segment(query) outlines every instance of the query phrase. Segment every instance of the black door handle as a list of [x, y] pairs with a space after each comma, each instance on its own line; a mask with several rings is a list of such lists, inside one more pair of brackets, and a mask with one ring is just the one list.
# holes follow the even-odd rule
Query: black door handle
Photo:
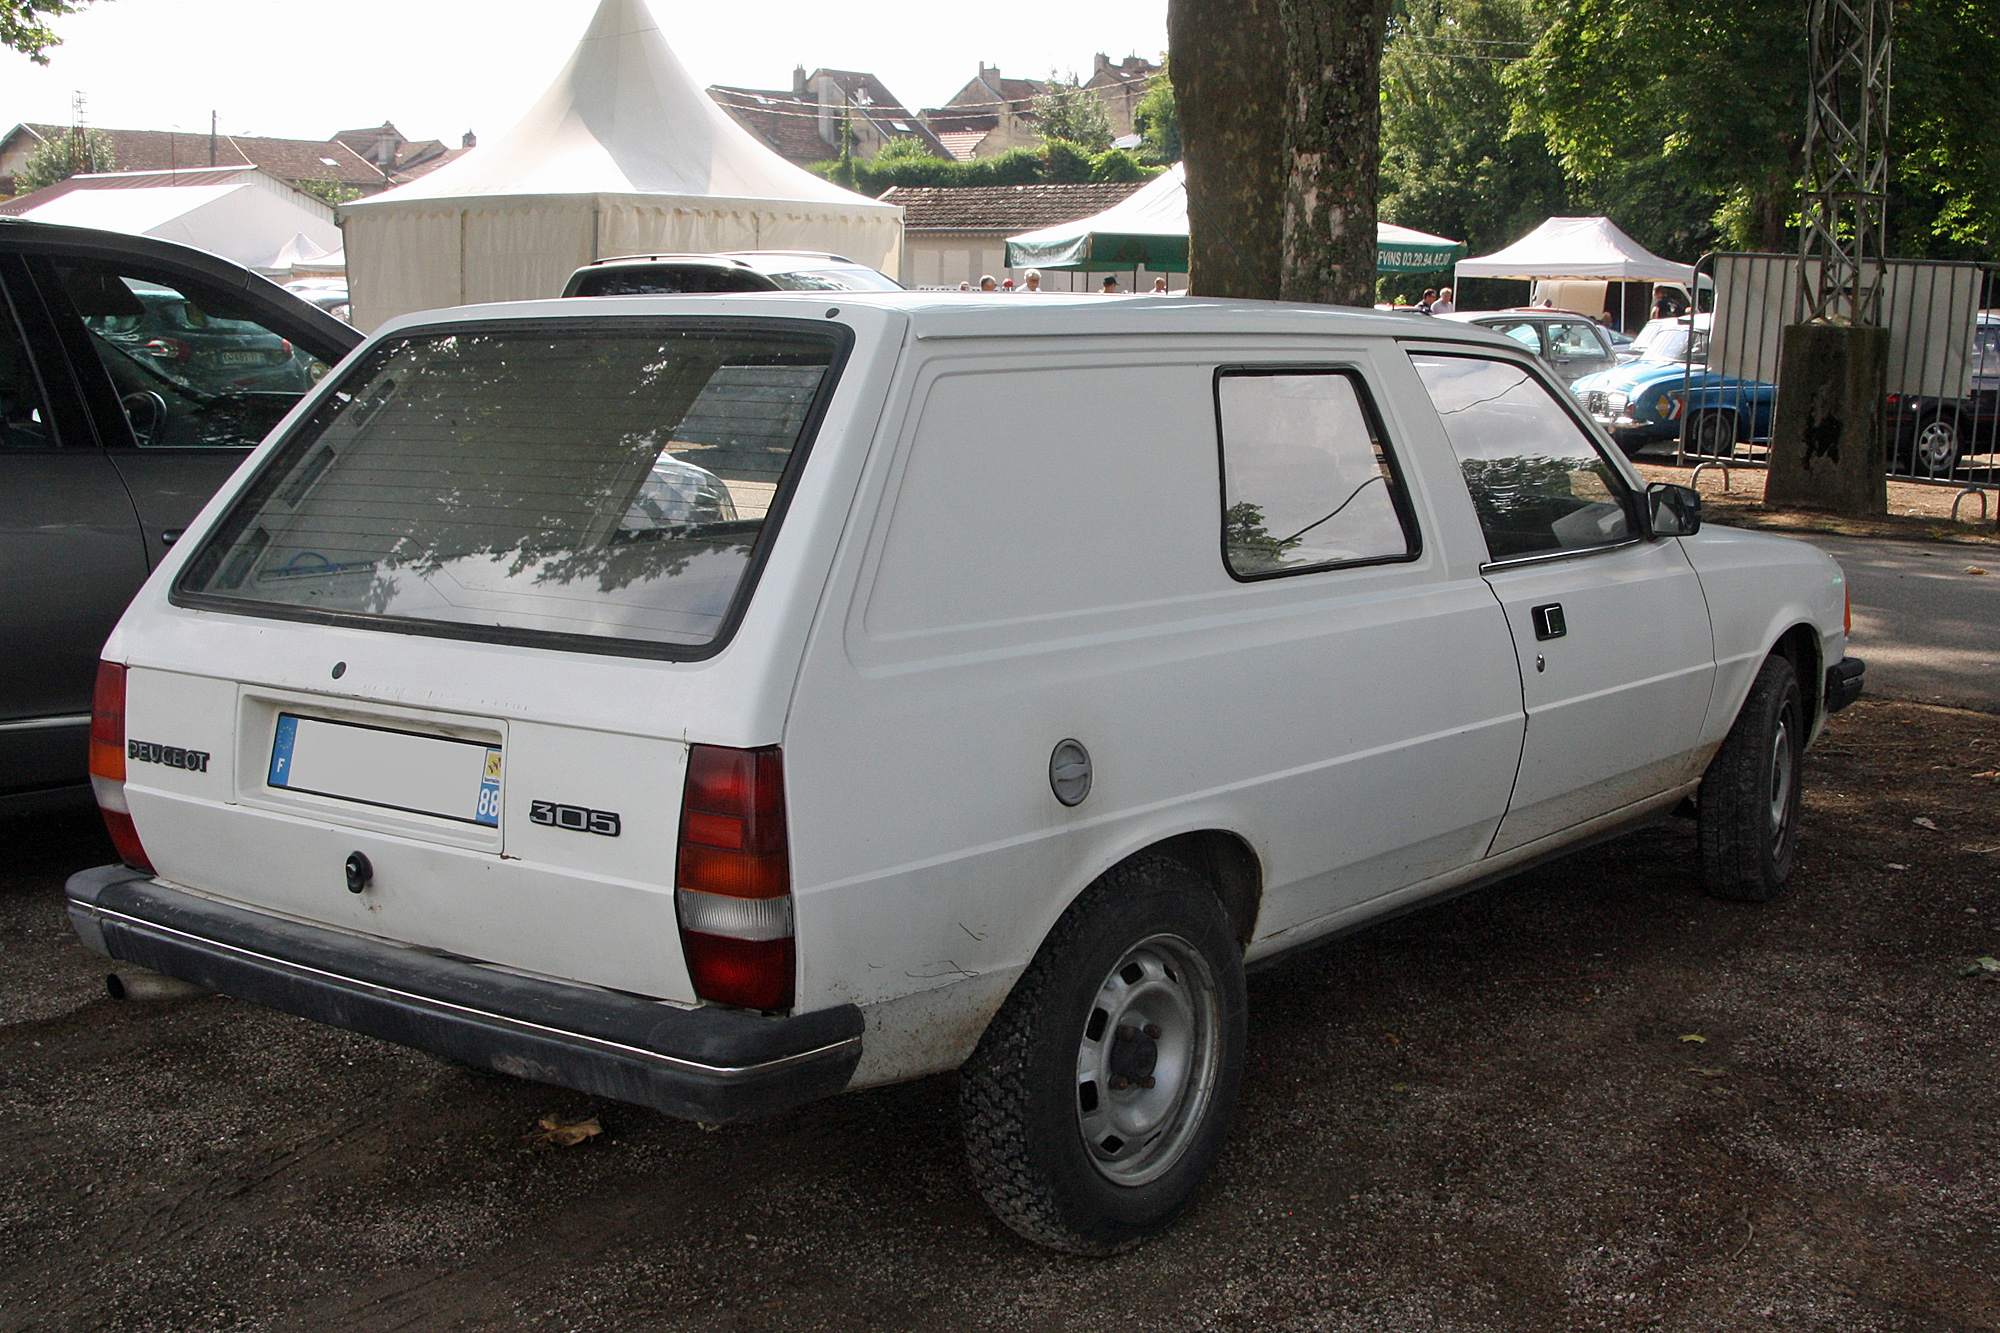
[[1537, 640], [1542, 641], [1562, 637], [1566, 634], [1566, 622], [1562, 605], [1558, 602], [1531, 608], [1531, 615]]
[[161, 543], [165, 547], [171, 547], [185, 532], [184, 528], [163, 529], [160, 534]]

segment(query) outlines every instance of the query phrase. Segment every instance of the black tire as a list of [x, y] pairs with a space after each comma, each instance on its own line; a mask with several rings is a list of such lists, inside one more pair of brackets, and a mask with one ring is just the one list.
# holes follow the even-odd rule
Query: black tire
[[1732, 410], [1705, 409], [1698, 412], [1688, 425], [1687, 451], [1690, 455], [1728, 459], [1734, 456], [1738, 439], [1738, 417]]
[[1703, 777], [1698, 802], [1698, 838], [1705, 889], [1715, 897], [1746, 902], [1767, 902], [1790, 875], [1793, 863], [1800, 803], [1803, 751], [1807, 736], [1802, 696], [1794, 669], [1786, 658], [1775, 653], [1765, 659], [1729, 733]]
[[1107, 871], [1059, 920], [961, 1071], [961, 1114], [970, 1170], [986, 1203], [1003, 1223], [1031, 1241], [1068, 1252], [1102, 1256], [1132, 1247], [1186, 1207], [1219, 1151], [1240, 1084], [1247, 1027], [1241, 950], [1215, 892], [1183, 864], [1146, 855]]

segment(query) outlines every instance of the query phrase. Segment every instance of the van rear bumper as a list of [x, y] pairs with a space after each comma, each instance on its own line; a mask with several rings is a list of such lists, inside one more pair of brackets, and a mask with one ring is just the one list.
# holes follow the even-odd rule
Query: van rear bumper
[[388, 944], [220, 904], [155, 882], [142, 872], [113, 865], [80, 872], [67, 880], [68, 914], [82, 942], [107, 956], [253, 1002], [495, 1071], [657, 1109], [670, 1115], [711, 1123], [776, 1112], [844, 1089], [860, 1059], [864, 1022], [853, 1004], [780, 1019], [714, 1007], [684, 1008], [591, 988], [517, 976], [451, 957]]

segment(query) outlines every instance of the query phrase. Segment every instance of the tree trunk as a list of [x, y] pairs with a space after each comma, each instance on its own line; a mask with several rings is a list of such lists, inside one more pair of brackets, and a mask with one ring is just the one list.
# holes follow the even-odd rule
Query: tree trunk
[[1280, 0], [1290, 84], [1285, 104], [1286, 182], [1280, 299], [1368, 307], [1373, 305], [1377, 272], [1376, 203], [1379, 165], [1380, 69], [1389, 0]]
[[1168, 0], [1169, 73], [1180, 115], [1189, 206], [1190, 252], [1189, 291], [1198, 295], [1262, 299], [1278, 298], [1285, 236], [1286, 43], [1277, 0]]

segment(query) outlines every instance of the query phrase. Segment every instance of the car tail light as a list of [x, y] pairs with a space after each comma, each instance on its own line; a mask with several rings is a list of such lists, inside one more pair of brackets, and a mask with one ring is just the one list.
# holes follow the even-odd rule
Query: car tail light
[[792, 1005], [795, 956], [781, 753], [774, 747], [751, 750], [696, 744], [690, 747], [677, 856], [676, 901], [684, 956], [697, 993], [703, 999], [761, 1010], [784, 1010]]
[[124, 721], [127, 668], [120, 664], [100, 660], [94, 689], [89, 744], [89, 770], [96, 799], [111, 839], [123, 863], [151, 874], [153, 867], [141, 843], [129, 813], [125, 794], [126, 754]]
[[144, 350], [158, 359], [186, 362], [192, 358], [192, 347], [183, 340], [163, 337], [150, 340], [145, 345]]
[[1845, 589], [1844, 594], [1844, 633], [1851, 636], [1852, 628], [1851, 589]]

